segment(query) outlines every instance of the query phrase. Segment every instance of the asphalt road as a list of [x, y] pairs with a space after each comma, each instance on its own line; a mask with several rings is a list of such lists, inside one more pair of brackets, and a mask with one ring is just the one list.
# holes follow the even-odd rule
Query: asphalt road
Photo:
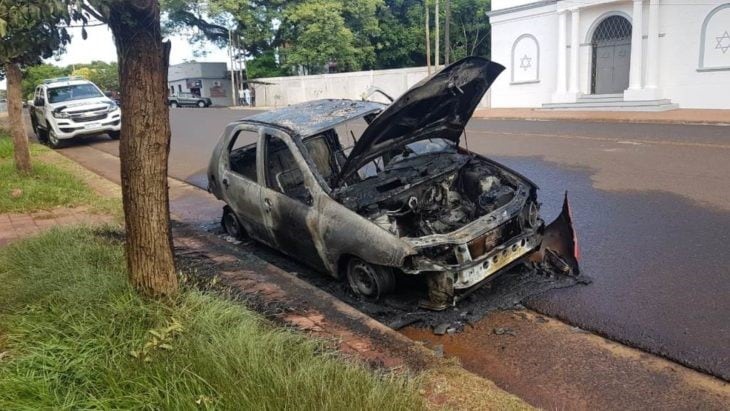
[[[549, 221], [558, 214], [564, 190], [568, 190], [582, 253], [581, 268], [594, 280], [591, 285], [552, 291], [529, 300], [530, 307], [575, 325], [723, 378], [730, 381], [730, 177], [730, 131], [729, 127], [569, 122], [563, 121], [506, 121], [473, 119], [469, 126], [465, 143], [472, 150], [489, 156], [533, 179], [541, 188], [544, 215]], [[209, 155], [225, 125], [255, 112], [223, 109], [172, 109], [171, 116], [173, 134], [170, 161], [170, 175], [203, 186]], [[113, 154], [118, 154], [116, 143], [101, 137], [90, 140], [96, 147]]]

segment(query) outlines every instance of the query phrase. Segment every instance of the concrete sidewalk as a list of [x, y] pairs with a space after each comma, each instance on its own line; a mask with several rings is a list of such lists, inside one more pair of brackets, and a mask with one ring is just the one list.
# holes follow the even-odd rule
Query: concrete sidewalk
[[535, 121], [546, 120], [561, 120], [595, 122], [617, 122], [640, 123], [719, 125], [730, 125], [730, 110], [690, 109], [680, 109], [661, 112], [615, 111], [580, 111], [558, 110], [546, 110], [530, 108], [489, 108], [489, 109], [477, 109], [473, 117], [483, 119], [518, 120], [531, 120]]
[[114, 217], [107, 215], [90, 213], [87, 207], [77, 207], [73, 208], [66, 207], [49, 210], [31, 212], [29, 213], [14, 213], [0, 214], [0, 247], [12, 242], [33, 235], [38, 234], [51, 228], [56, 226], [75, 225], [79, 224], [90, 225], [94, 225], [109, 224], [114, 222]]

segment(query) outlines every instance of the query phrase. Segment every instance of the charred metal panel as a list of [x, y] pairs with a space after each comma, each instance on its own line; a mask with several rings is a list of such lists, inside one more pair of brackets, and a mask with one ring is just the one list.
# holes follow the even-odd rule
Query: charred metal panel
[[280, 127], [300, 136], [309, 136], [331, 128], [347, 120], [363, 116], [367, 114], [381, 111], [386, 105], [377, 102], [349, 100], [325, 99], [297, 104], [269, 111], [246, 118], [242, 121]]

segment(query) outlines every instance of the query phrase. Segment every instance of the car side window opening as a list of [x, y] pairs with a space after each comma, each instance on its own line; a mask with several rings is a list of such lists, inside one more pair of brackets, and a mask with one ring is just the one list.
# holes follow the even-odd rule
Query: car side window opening
[[245, 178], [255, 182], [257, 181], [256, 152], [258, 136], [258, 131], [254, 130], [239, 130], [229, 146], [229, 166], [231, 171], [244, 177]]
[[277, 137], [270, 135], [266, 135], [265, 166], [265, 174], [267, 187], [306, 204], [311, 204], [311, 194], [305, 185], [304, 180], [304, 176], [291, 151], [284, 141]]
[[344, 163], [345, 159], [344, 155], [338, 145], [337, 140], [337, 133], [333, 130], [329, 130], [325, 132], [311, 137], [303, 139], [303, 144], [316, 169], [315, 171], [323, 178], [328, 185], [332, 185], [332, 180], [338, 173]]
[[[343, 165], [345, 160], [349, 155], [352, 149], [376, 114], [371, 114], [362, 117], [356, 118], [336, 126], [335, 130], [339, 138], [340, 143], [343, 148], [342, 153], [342, 160], [339, 167]], [[361, 180], [371, 177], [377, 174], [384, 166], [382, 157], [378, 157], [361, 168], [357, 173]]]

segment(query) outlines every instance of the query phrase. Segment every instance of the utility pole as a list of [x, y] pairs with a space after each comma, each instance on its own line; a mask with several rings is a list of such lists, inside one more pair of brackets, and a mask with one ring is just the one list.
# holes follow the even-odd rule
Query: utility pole
[[238, 85], [237, 87], [239, 102], [242, 96], [240, 92], [243, 88], [243, 77], [241, 57], [241, 50], [242, 50], [240, 42], [240, 38], [237, 34], [234, 40], [236, 53], [235, 57], [236, 73], [236, 80]]
[[440, 64], [440, 23], [439, 0], [435, 0], [435, 70], [438, 72]]
[[445, 5], [444, 38], [444, 65], [450, 65], [450, 25], [451, 15], [450, 0], [445, 0]]
[[228, 29], [229, 39], [229, 47], [228, 47], [230, 63], [231, 83], [231, 88], [232, 106], [237, 106], [236, 93], [236, 85], [234, 69], [235, 70], [234, 64], [233, 51], [233, 44], [232, 29]]
[[430, 22], [428, 0], [424, 0], [425, 20], [425, 27], [426, 49], [426, 58], [427, 72], [430, 77], [431, 74], [431, 63], [430, 40]]

